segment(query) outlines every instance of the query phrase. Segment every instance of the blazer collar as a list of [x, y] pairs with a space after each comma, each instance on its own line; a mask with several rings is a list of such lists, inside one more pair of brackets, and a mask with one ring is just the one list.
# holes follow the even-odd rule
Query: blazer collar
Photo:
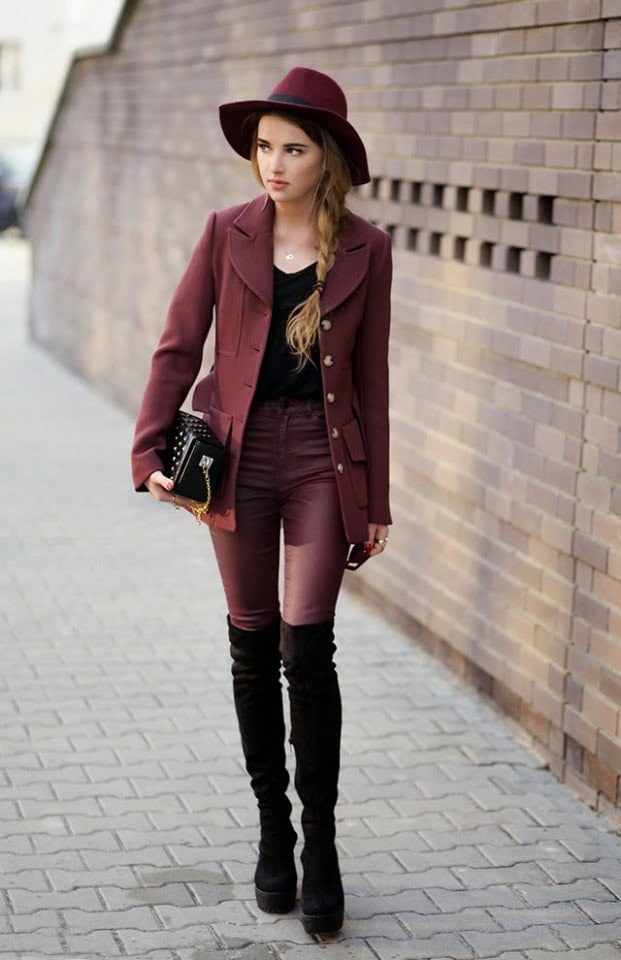
[[[271, 309], [273, 302], [273, 239], [274, 203], [266, 194], [248, 203], [229, 228], [229, 254], [234, 268], [244, 283]], [[369, 246], [361, 232], [357, 229], [355, 219], [349, 215], [344, 220], [334, 265], [327, 277], [321, 307], [323, 314], [333, 310], [351, 294], [363, 280], [369, 265]]]

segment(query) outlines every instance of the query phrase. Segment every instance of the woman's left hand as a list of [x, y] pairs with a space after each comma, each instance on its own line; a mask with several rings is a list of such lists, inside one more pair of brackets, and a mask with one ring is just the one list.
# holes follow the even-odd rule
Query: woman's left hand
[[384, 525], [370, 523], [368, 527], [368, 537], [365, 545], [365, 549], [369, 557], [382, 553], [386, 546], [388, 541], [388, 527]]

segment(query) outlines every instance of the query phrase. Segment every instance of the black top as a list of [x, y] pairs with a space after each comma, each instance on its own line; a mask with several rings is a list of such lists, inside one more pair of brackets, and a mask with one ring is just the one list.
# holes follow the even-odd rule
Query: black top
[[317, 340], [311, 350], [312, 362], [307, 362], [301, 370], [297, 369], [298, 360], [287, 343], [285, 332], [288, 318], [292, 310], [309, 296], [316, 279], [316, 264], [313, 263], [299, 271], [287, 273], [274, 266], [274, 291], [272, 319], [255, 395], [255, 402], [277, 399], [284, 396], [302, 398], [321, 398], [322, 386], [319, 364], [319, 348]]

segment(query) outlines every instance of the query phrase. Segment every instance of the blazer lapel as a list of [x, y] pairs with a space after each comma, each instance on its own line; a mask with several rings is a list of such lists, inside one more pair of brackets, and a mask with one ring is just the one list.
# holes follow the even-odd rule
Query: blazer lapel
[[[229, 229], [229, 252], [232, 265], [244, 283], [271, 309], [273, 304], [273, 236], [274, 204], [267, 195], [263, 195], [248, 204]], [[336, 308], [357, 288], [366, 275], [369, 265], [370, 253], [368, 243], [357, 232], [353, 221], [346, 219], [343, 227], [334, 265], [327, 277], [325, 290], [322, 298], [321, 309], [324, 314]]]
[[327, 276], [325, 289], [321, 302], [321, 313], [325, 314], [335, 309], [360, 285], [368, 270], [370, 255], [368, 244], [357, 243], [352, 249], [342, 248], [336, 254], [334, 266]]
[[272, 233], [274, 213], [273, 204], [266, 195], [250, 202], [229, 228], [229, 252], [232, 265], [243, 282], [271, 309], [273, 301], [273, 238]]

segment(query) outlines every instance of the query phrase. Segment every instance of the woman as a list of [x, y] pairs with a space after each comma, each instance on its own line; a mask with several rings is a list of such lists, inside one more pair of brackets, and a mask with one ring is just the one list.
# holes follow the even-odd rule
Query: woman
[[[290, 912], [295, 902], [297, 880], [284, 744], [285, 732], [280, 681], [281, 661], [288, 682], [293, 743], [296, 757], [295, 784], [302, 803], [302, 918], [307, 933], [336, 931], [342, 926], [344, 901], [335, 842], [335, 810], [340, 753], [341, 703], [334, 661], [334, 614], [349, 545], [364, 543], [367, 557], [382, 553], [391, 521], [388, 500], [388, 342], [391, 271], [391, 245], [386, 233], [346, 210], [345, 197], [352, 184], [369, 182], [365, 148], [349, 121], [342, 89], [327, 75], [302, 67], [292, 69], [265, 99], [221, 105], [220, 125], [234, 150], [249, 160], [266, 193], [252, 201], [211, 215], [171, 303], [165, 329], [156, 352], [138, 418], [132, 460], [135, 489], [148, 491], [158, 500], [189, 508], [161, 470], [165, 436], [200, 368], [203, 346], [215, 311], [215, 365], [194, 391], [192, 403], [229, 451], [226, 476], [206, 515], [227, 600], [234, 697], [246, 765], [259, 806], [261, 830], [255, 888], [258, 907], [269, 912]], [[281, 525], [284, 533], [284, 593], [279, 603], [278, 576]]]

